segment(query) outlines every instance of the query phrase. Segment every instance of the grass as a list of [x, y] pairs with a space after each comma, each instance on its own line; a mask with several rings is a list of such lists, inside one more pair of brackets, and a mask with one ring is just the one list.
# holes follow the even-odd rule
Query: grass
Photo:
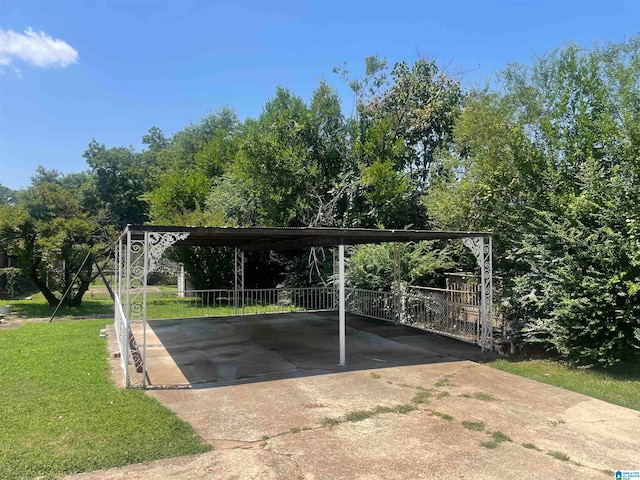
[[640, 363], [636, 361], [619, 364], [609, 370], [586, 369], [574, 368], [558, 361], [546, 360], [531, 360], [512, 362], [503, 359], [499, 359], [487, 364], [492, 367], [504, 371], [583, 394], [628, 408], [640, 410]]
[[429, 403], [429, 399], [431, 396], [431, 392], [428, 390], [424, 389], [420, 389], [412, 399], [411, 402], [415, 404], [425, 404]]
[[446, 377], [441, 378], [435, 382], [434, 386], [437, 387], [439, 387], [452, 386], [449, 376], [444, 376]]
[[454, 417], [448, 414], [432, 410], [431, 409], [431, 413], [436, 416], [444, 420], [449, 421], [453, 421], [454, 419]]
[[375, 379], [379, 379], [383, 377], [378, 373], [372, 372], [370, 374], [371, 378]]
[[351, 411], [347, 413], [343, 416], [338, 418], [328, 417], [321, 419], [320, 423], [324, 426], [332, 427], [339, 424], [347, 422], [359, 422], [382, 414], [389, 413], [405, 414], [416, 410], [418, 408], [413, 405], [409, 404], [401, 404], [390, 407], [378, 405], [372, 409]]
[[485, 427], [485, 423], [481, 421], [477, 421], [464, 420], [462, 423], [463, 427], [475, 431], [484, 431]]
[[[177, 298], [177, 288], [162, 287], [162, 293], [152, 292], [147, 294], [147, 320], [158, 319], [186, 318], [236, 315], [236, 308], [232, 305], [225, 305], [221, 304], [209, 305], [199, 297]], [[100, 315], [114, 315], [114, 305], [108, 293], [98, 293], [94, 294], [86, 293], [80, 307], [61, 307], [56, 314], [56, 318], [71, 316], [80, 317], [90, 317]], [[40, 292], [32, 295], [30, 300], [3, 300], [2, 304], [12, 305], [12, 313], [29, 318], [49, 318], [53, 313], [56, 307], [50, 307]], [[301, 309], [292, 305], [286, 306], [256, 303], [246, 303], [245, 308], [245, 313], [259, 314], [264, 313], [301, 311]], [[219, 302], [231, 303], [231, 299], [220, 298]]]
[[531, 443], [525, 443], [521, 444], [522, 447], [528, 449], [540, 451], [540, 450], [538, 447]]
[[[51, 307], [44, 298], [41, 293], [33, 294], [31, 300], [2, 300], [0, 303], [4, 304], [11, 305], [11, 313], [30, 318], [50, 318], [56, 307]], [[61, 307], [56, 314], [56, 318], [67, 316], [74, 316], [89, 317], [99, 315], [112, 315], [114, 310], [113, 303], [107, 295], [106, 298], [97, 298], [91, 299], [88, 293], [79, 307]]]
[[459, 397], [468, 398], [472, 398], [477, 399], [483, 401], [495, 401], [498, 399], [490, 394], [482, 392], [475, 392], [473, 393], [464, 393], [459, 395]]
[[109, 369], [106, 360], [105, 339], [99, 338], [98, 333], [105, 324], [104, 320], [27, 324], [18, 329], [0, 330], [0, 417], [2, 421], [2, 434], [0, 438], [0, 478], [7, 480], [30, 478], [56, 478], [64, 474], [107, 468], [168, 457], [203, 452], [209, 450], [191, 427], [142, 391], [117, 389], [108, 379]]
[[480, 445], [486, 448], [490, 449], [494, 449], [498, 447], [499, 443], [499, 442], [492, 440], [486, 440], [488, 441], [484, 441], [480, 442]]
[[501, 442], [511, 442], [511, 438], [509, 437], [505, 434], [499, 431], [496, 431], [491, 434], [493, 440], [500, 443]]
[[559, 460], [564, 461], [571, 461], [570, 457], [566, 454], [562, 452], [556, 451], [548, 451], [547, 454], [548, 455]]

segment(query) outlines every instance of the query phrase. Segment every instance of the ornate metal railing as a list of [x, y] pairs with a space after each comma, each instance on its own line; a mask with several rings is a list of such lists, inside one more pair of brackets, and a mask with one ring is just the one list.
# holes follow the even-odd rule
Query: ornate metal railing
[[403, 298], [403, 323], [440, 334], [454, 337], [458, 339], [474, 343], [481, 343], [482, 321], [480, 312], [481, 300], [480, 292], [463, 291], [411, 286], [407, 288]]
[[336, 309], [336, 291], [330, 287], [288, 288], [255, 289], [236, 290], [230, 289], [196, 290], [186, 290], [179, 293], [173, 292], [147, 293], [147, 319], [182, 318], [193, 318], [219, 316], [254, 314], [300, 311], [313, 311], [332, 310]]
[[346, 312], [378, 319], [390, 321], [396, 323], [401, 321], [397, 300], [397, 295], [390, 292], [376, 291], [369, 290], [348, 288], [346, 291]]
[[120, 351], [121, 364], [125, 378], [125, 385], [129, 386], [128, 371], [128, 363], [129, 349], [128, 351], [129, 333], [130, 330], [128, 321], [123, 310], [121, 300], [117, 293], [114, 295], [115, 309], [115, 327], [117, 339]]

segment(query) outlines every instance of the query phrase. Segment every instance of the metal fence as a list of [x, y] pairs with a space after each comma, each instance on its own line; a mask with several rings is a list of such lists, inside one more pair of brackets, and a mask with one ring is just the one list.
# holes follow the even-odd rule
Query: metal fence
[[482, 330], [482, 324], [480, 312], [481, 296], [480, 291], [442, 289], [412, 286], [408, 287], [403, 299], [403, 323], [440, 334], [454, 337], [458, 339], [475, 343], [480, 343]]
[[[388, 292], [346, 288], [346, 312], [412, 326], [478, 344], [481, 336], [480, 291], [450, 290], [409, 286], [398, 292]], [[187, 290], [178, 294], [174, 291], [147, 294], [147, 319], [191, 318], [304, 311], [324, 311], [337, 310], [337, 290], [331, 287], [308, 287], [304, 288], [281, 288], [236, 290], [230, 289], [202, 290]]]
[[396, 294], [389, 292], [375, 291], [369, 290], [349, 288], [345, 290], [346, 311], [350, 313], [393, 322], [396, 323], [401, 321], [401, 318], [398, 306], [398, 299]]
[[351, 313], [411, 326], [473, 343], [480, 343], [481, 327], [480, 305], [481, 299], [479, 291], [459, 290], [451, 290], [423, 287], [414, 287], [410, 286], [402, 288], [399, 292], [386, 292], [356, 289], [346, 289], [346, 311]]
[[306, 288], [283, 288], [235, 290], [231, 289], [199, 290], [189, 290], [178, 292], [163, 292], [147, 294], [147, 319], [187, 318], [270, 313], [301, 311], [319, 311], [336, 309], [336, 290], [330, 287], [308, 287]]

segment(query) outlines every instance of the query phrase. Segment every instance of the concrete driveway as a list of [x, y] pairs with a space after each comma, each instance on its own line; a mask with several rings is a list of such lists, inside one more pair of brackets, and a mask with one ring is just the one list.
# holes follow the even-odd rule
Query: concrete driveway
[[213, 451], [201, 455], [162, 460], [151, 463], [77, 475], [73, 479], [256, 479], [407, 479], [432, 478], [481, 479], [614, 479], [614, 470], [640, 470], [640, 413], [496, 370], [468, 360], [456, 360], [444, 354], [419, 363], [416, 358], [403, 364], [382, 363], [380, 358], [370, 359], [369, 369], [364, 361], [349, 371], [299, 371], [253, 379], [229, 380], [206, 384], [201, 388], [148, 391], [150, 395], [191, 423], [204, 440], [213, 446]]

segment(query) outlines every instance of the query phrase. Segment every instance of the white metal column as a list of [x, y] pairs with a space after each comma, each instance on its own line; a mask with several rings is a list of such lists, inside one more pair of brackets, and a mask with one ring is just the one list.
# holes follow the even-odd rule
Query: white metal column
[[393, 250], [393, 283], [392, 290], [394, 293], [395, 315], [393, 315], [394, 323], [403, 323], [404, 319], [404, 311], [403, 307], [404, 299], [404, 294], [402, 286], [401, 263], [401, 252], [398, 243], [394, 242], [392, 246]]
[[147, 357], [146, 353], [147, 345], [147, 301], [148, 279], [150, 264], [150, 249], [149, 232], [144, 232], [144, 243], [143, 274], [142, 293], [143, 299], [142, 318], [143, 330], [142, 363], [142, 384], [144, 389], [146, 389], [147, 383], [147, 363], [146, 361]]
[[340, 357], [340, 366], [344, 366], [346, 362], [345, 359], [345, 342], [346, 316], [345, 293], [344, 262], [344, 245], [340, 244], [339, 247], [339, 318], [339, 335]]
[[[243, 316], [245, 303], [244, 294], [244, 252], [237, 247], [235, 247], [234, 256], [234, 272], [235, 276], [234, 287], [234, 300], [235, 314], [238, 315], [238, 311], [241, 306], [242, 312]], [[239, 301], [241, 297], [243, 301]]]
[[480, 309], [481, 329], [480, 327], [478, 342], [481, 346], [482, 352], [486, 349], [493, 350], [493, 316], [492, 311], [493, 305], [492, 266], [492, 239], [489, 235], [487, 238], [483, 237], [471, 237], [463, 238], [463, 243], [474, 255], [480, 269], [481, 296], [480, 301]]

